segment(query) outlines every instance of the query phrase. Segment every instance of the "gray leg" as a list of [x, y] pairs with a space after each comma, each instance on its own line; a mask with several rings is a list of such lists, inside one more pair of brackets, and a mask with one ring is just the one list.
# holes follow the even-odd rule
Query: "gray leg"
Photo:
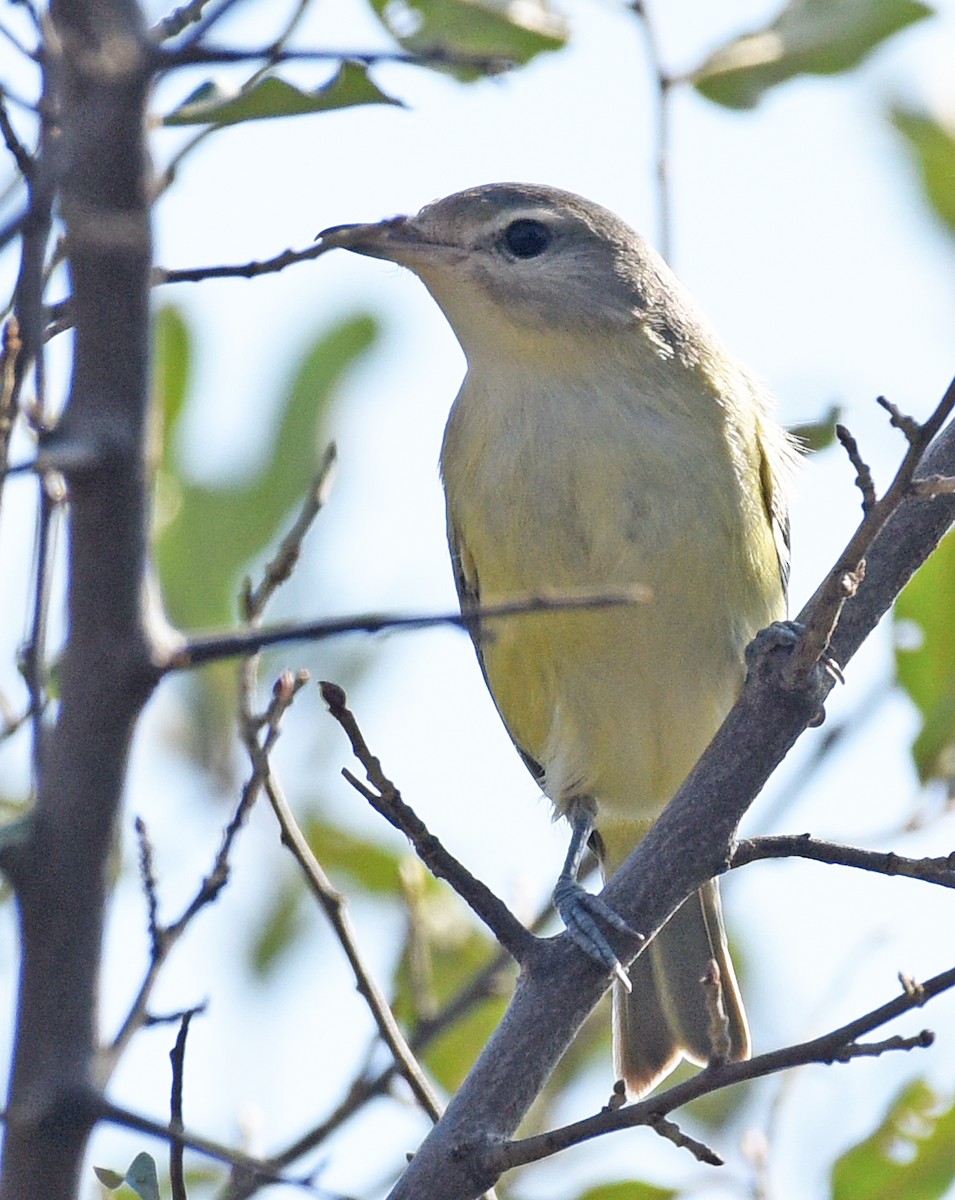
[[594, 829], [594, 809], [591, 801], [585, 798], [570, 805], [568, 816], [573, 830], [567, 855], [553, 894], [554, 904], [572, 939], [588, 956], [617, 977], [629, 992], [630, 984], [627, 974], [600, 926], [608, 926], [634, 938], [638, 936], [620, 916], [597, 896], [587, 892], [577, 880], [580, 864]]

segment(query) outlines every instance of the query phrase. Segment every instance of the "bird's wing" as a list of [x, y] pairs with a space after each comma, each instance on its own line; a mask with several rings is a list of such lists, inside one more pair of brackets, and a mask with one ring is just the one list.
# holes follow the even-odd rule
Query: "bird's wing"
[[[447, 533], [453, 572], [461, 610], [464, 615], [478, 611], [481, 603], [477, 568], [454, 524], [449, 513], [447, 524]], [[479, 618], [475, 617], [467, 621], [467, 628], [473, 642], [480, 667], [490, 694], [494, 699], [494, 693], [489, 680], [483, 650], [484, 641], [494, 633], [483, 630]], [[515, 738], [499, 708], [499, 713], [517, 750], [528, 769], [538, 783], [543, 783], [544, 769]]]
[[764, 505], [775, 542], [783, 595], [787, 597], [790, 573], [790, 521], [779, 473], [788, 469], [790, 464], [782, 462], [780, 453], [773, 454], [775, 447], [768, 447], [761, 436], [759, 442], [759, 472]]

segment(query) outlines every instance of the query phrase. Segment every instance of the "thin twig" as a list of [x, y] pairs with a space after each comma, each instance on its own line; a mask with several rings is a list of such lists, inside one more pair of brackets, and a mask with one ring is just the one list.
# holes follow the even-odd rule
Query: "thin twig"
[[935, 410], [924, 423], [918, 424], [904, 415], [882, 397], [878, 402], [891, 413], [892, 424], [902, 429], [909, 443], [909, 447], [895, 476], [886, 492], [873, 504], [826, 578], [800, 613], [797, 621], [805, 628], [800, 643], [788, 666], [787, 676], [792, 682], [804, 678], [808, 671], [825, 657], [834, 630], [847, 600], [853, 592], [864, 569], [865, 556], [880, 532], [894, 513], [911, 494], [916, 471], [927, 449], [955, 407], [955, 381], [953, 379]]
[[868, 515], [876, 503], [877, 497], [870, 466], [863, 460], [856, 440], [846, 426], [838, 422], [835, 427], [835, 434], [857, 472], [855, 482], [862, 494], [862, 509], [864, 515]]
[[[265, 790], [281, 831], [283, 844], [289, 849], [301, 869], [307, 885], [326, 915], [344, 951], [355, 978], [358, 991], [365, 999], [379, 1032], [418, 1102], [435, 1122], [444, 1108], [405, 1039], [385, 997], [375, 982], [358, 949], [356, 936], [345, 909], [345, 900], [332, 884], [316, 858], [295, 819], [282, 790], [263, 755], [257, 741], [246, 741], [246, 748], [257, 769], [266, 781]], [[297, 678], [285, 671], [276, 684], [276, 692], [282, 694], [287, 706], [308, 677], [302, 673]]]
[[25, 179], [29, 179], [32, 173], [34, 164], [32, 157], [18, 137], [10, 119], [5, 102], [4, 89], [0, 86], [0, 134], [7, 149], [13, 157], [19, 172]]
[[[193, 1016], [202, 1009], [192, 1008], [183, 1013], [174, 1047], [170, 1054], [172, 1074], [170, 1117], [170, 1127], [181, 1132], [184, 1128], [183, 1113], [183, 1091], [186, 1043], [190, 1024]], [[183, 1168], [184, 1148], [183, 1143], [174, 1141], [170, 1145], [170, 1184], [172, 1200], [188, 1200]]]
[[303, 541], [312, 524], [327, 502], [332, 485], [336, 454], [335, 443], [330, 443], [327, 447], [296, 519], [280, 543], [277, 553], [267, 564], [261, 581], [255, 589], [247, 587], [242, 598], [243, 612], [246, 620], [251, 621], [259, 617], [275, 591], [289, 579], [300, 557]]
[[650, 1128], [662, 1137], [671, 1142], [679, 1148], [686, 1149], [699, 1161], [710, 1166], [724, 1166], [724, 1161], [717, 1153], [700, 1141], [689, 1136], [674, 1122], [662, 1116], [647, 1121]]
[[282, 1184], [312, 1191], [312, 1178], [296, 1178], [277, 1173], [261, 1160], [184, 1129], [179, 1129], [128, 1110], [107, 1100], [95, 1092], [91, 1092], [75, 1100], [77, 1110], [85, 1109], [92, 1120], [101, 1121], [145, 1134], [171, 1145], [176, 1144], [255, 1177], [263, 1184]]
[[147, 903], [148, 924], [151, 952], [151, 957], [158, 957], [161, 952], [161, 943], [163, 935], [158, 920], [158, 904], [157, 885], [153, 867], [152, 849], [145, 823], [138, 815], [133, 823], [139, 849], [140, 880]]
[[370, 788], [365, 786], [348, 771], [342, 772], [345, 777], [389, 823], [407, 836], [419, 858], [435, 877], [445, 879], [488, 927], [503, 947], [520, 963], [526, 960], [536, 940], [500, 899], [446, 850], [409, 806], [402, 799], [399, 791], [383, 772], [379, 761], [370, 751], [353, 714], [348, 708], [344, 691], [335, 684], [321, 682], [321, 691], [330, 713], [345, 731], [356, 757], [365, 769]]
[[173, 651], [159, 667], [161, 673], [192, 668], [215, 661], [248, 656], [271, 646], [299, 641], [317, 641], [352, 633], [378, 633], [388, 630], [424, 629], [448, 625], [470, 630], [487, 621], [535, 613], [620, 606], [641, 602], [646, 596], [646, 589], [633, 588], [620, 592], [585, 595], [533, 596], [500, 604], [472, 608], [443, 614], [404, 616], [370, 614], [305, 622], [295, 622], [273, 626], [193, 638]]
[[892, 852], [873, 851], [814, 839], [808, 834], [758, 837], [739, 841], [728, 865], [734, 869], [752, 862], [772, 858], [797, 857], [828, 864], [855, 868], [889, 876], [900, 876], [955, 889], [955, 853], [942, 857], [916, 859], [904, 857]]
[[156, 41], [164, 41], [175, 37], [182, 33], [186, 28], [200, 20], [203, 12], [210, 0], [190, 0], [190, 2], [180, 6], [167, 16], [159, 20], [151, 29], [151, 34]]
[[955, 972], [953, 968], [845, 1025], [813, 1040], [754, 1057], [748, 1060], [708, 1067], [690, 1079], [642, 1101], [619, 1108], [609, 1106], [593, 1116], [541, 1135], [504, 1144], [494, 1153], [494, 1168], [500, 1172], [548, 1157], [558, 1151], [613, 1131], [644, 1125], [654, 1125], [671, 1112], [697, 1098], [744, 1081], [764, 1077], [793, 1067], [814, 1063], [825, 1065], [896, 1050], [906, 1051], [931, 1045], [933, 1037], [930, 1031], [923, 1031], [914, 1037], [892, 1038], [879, 1043], [859, 1044], [857, 1039], [955, 986]]
[[657, 91], [655, 118], [655, 145], [659, 232], [659, 251], [668, 262], [672, 260], [672, 210], [669, 182], [670, 104], [674, 80], [664, 67], [662, 54], [655, 25], [650, 16], [646, 0], [631, 0], [630, 8], [638, 19], [643, 33], [646, 55]]
[[264, 57], [273, 65], [302, 61], [355, 63], [365, 67], [387, 64], [415, 66], [461, 68], [492, 76], [512, 70], [516, 61], [503, 55], [472, 54], [459, 52], [439, 46], [417, 52], [393, 51], [336, 51], [314, 48], [248, 49], [202, 44], [194, 30], [186, 46], [163, 49], [159, 56], [159, 69], [167, 70], [181, 66], [225, 64], [261, 61]]

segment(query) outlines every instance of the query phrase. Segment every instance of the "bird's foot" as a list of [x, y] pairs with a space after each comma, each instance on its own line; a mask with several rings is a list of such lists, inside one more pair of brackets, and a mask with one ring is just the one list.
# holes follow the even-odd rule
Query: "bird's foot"
[[573, 941], [593, 960], [614, 975], [629, 993], [631, 985], [625, 969], [614, 951], [601, 926], [609, 927], [633, 939], [643, 940], [640, 934], [631, 928], [624, 919], [598, 896], [589, 892], [572, 878], [561, 878], [554, 889], [553, 898], [556, 909]]

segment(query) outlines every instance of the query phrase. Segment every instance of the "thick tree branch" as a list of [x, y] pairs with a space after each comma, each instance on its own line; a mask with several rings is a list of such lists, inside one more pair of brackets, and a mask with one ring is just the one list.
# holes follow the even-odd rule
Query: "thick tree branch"
[[[696, 767], [654, 827], [604, 889], [603, 897], [636, 931], [650, 937], [689, 894], [730, 863], [736, 825], [765, 782], [805, 728], [815, 721], [834, 678], [818, 667], [808, 672], [791, 670], [792, 648], [778, 638], [761, 636], [748, 657], [750, 669], [740, 698]], [[420, 1200], [440, 1194], [444, 1200], [472, 1200], [499, 1177], [495, 1148], [510, 1137], [557, 1062], [609, 982], [564, 935], [541, 947], [521, 976], [509, 1010], [469, 1076], [391, 1194], [391, 1200]], [[867, 569], [851, 600], [843, 607], [828, 650], [841, 665], [847, 663], [915, 570], [929, 556], [955, 517], [955, 497], [944, 495], [928, 500], [905, 489], [894, 494], [892, 509], [878, 513], [878, 532], [866, 541], [857, 533], [827, 578], [836, 579], [866, 558]], [[950, 423], [919, 465], [919, 474], [955, 475], [955, 429]], [[812, 601], [799, 619], [809, 623], [817, 611]], [[937, 411], [942, 411], [955, 393], [954, 383]]]
[[[143, 618], [147, 516], [144, 448], [147, 425], [151, 246], [143, 120], [149, 75], [144, 30], [133, 0], [53, 0], [52, 33], [44, 49], [48, 112], [60, 114], [55, 160], [45, 144], [32, 181], [52, 180], [67, 229], [76, 331], [74, 369], [69, 402], [50, 443], [83, 449], [84, 470], [65, 468], [70, 500], [68, 638], [62, 660], [57, 722], [46, 734], [31, 836], [3, 861], [17, 892], [22, 945], [15, 1055], [10, 1087], [0, 1192], [4, 1200], [72, 1200], [93, 1116], [70, 1100], [93, 1086], [101, 941], [109, 861], [133, 725], [153, 683], [152, 646]], [[30, 282], [21, 276], [20, 298], [28, 315], [20, 330], [30, 352], [41, 255], [33, 252]]]

